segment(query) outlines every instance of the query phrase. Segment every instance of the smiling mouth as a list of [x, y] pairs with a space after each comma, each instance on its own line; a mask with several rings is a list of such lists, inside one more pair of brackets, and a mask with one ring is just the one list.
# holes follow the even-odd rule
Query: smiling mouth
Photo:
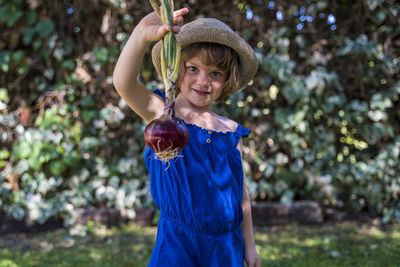
[[206, 96], [212, 94], [209, 92], [202, 91], [194, 89], [192, 90], [197, 94], [202, 96]]

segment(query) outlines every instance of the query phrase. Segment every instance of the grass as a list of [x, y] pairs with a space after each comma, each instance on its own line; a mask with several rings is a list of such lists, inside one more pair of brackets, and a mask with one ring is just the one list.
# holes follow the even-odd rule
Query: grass
[[[367, 224], [360, 224], [351, 222], [308, 226], [295, 225], [256, 228], [256, 245], [262, 261], [262, 266], [341, 266], [399, 266], [400, 260], [400, 228], [395, 226], [383, 230]], [[155, 239], [156, 227], [142, 227], [130, 224], [109, 229], [91, 224], [84, 228], [85, 236], [72, 236], [65, 230], [60, 230], [43, 233], [29, 234], [11, 234], [0, 236], [0, 267], [33, 266], [71, 266], [75, 267], [84, 266], [146, 266], [151, 254]]]
[[364, 225], [359, 225], [355, 223], [344, 223], [340, 224], [308, 227], [295, 225], [269, 229], [257, 232], [256, 239], [258, 250], [264, 266], [294, 266], [298, 267], [305, 266], [309, 267], [320, 266], [399, 266], [400, 260], [400, 230], [394, 226], [384, 231], [372, 226]]

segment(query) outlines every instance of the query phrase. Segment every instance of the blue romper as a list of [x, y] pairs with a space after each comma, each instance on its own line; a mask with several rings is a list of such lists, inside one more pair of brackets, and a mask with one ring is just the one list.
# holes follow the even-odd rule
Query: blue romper
[[240, 152], [236, 147], [241, 137], [247, 137], [251, 130], [238, 126], [236, 131], [225, 133], [207, 130], [195, 125], [184, 122], [190, 133], [189, 143], [176, 159], [170, 160], [168, 165], [155, 158], [154, 151], [147, 147], [145, 153], [145, 162], [150, 175], [150, 188], [153, 199], [160, 212], [156, 242], [148, 266], [177, 267], [181, 266], [186, 267], [204, 266], [211, 267], [234, 267], [243, 266], [243, 256], [244, 248], [241, 225], [243, 218], [242, 208], [243, 184], [243, 172]]

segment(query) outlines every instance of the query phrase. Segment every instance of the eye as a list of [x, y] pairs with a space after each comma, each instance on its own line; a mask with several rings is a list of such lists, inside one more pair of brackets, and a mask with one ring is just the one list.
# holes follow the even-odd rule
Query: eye
[[222, 72], [218, 71], [214, 71], [210, 73], [211, 77], [218, 78], [223, 76], [224, 74]]
[[226, 74], [222, 71], [212, 71], [210, 74], [210, 78], [213, 80], [222, 82], [223, 81], [226, 79]]
[[193, 73], [198, 71], [198, 68], [197, 67], [188, 65], [188, 66], [185, 67], [186, 71], [189, 72]]

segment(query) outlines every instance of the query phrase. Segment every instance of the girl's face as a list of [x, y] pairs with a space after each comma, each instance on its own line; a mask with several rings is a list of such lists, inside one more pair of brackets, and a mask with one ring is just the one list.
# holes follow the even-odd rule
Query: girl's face
[[180, 93], [192, 104], [199, 107], [206, 108], [210, 107], [212, 103], [220, 96], [224, 88], [225, 83], [227, 75], [224, 70], [218, 67], [204, 64], [201, 57], [194, 57], [186, 61], [185, 68], [185, 73], [182, 81], [180, 85]]

